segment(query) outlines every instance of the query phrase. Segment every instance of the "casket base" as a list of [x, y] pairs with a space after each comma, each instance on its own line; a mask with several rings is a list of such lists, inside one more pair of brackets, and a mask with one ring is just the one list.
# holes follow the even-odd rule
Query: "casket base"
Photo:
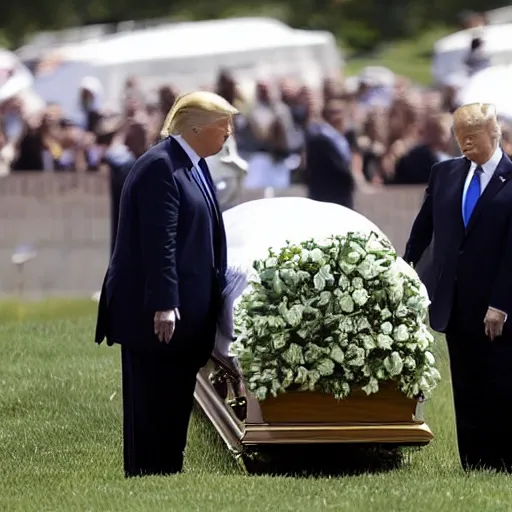
[[246, 425], [245, 432], [242, 441], [243, 445], [252, 446], [278, 444], [322, 444], [335, 443], [358, 444], [393, 444], [401, 446], [423, 446], [429, 443], [433, 436], [428, 426], [424, 424], [384, 425], [369, 424], [365, 425], [300, 425], [294, 424], [283, 426], [261, 425], [263, 426]]
[[235, 454], [243, 454], [245, 448], [274, 445], [349, 444], [380, 444], [400, 446], [424, 446], [433, 439], [433, 434], [419, 414], [415, 414], [416, 401], [408, 399], [392, 386], [383, 386], [382, 392], [369, 396], [356, 392], [345, 400], [337, 401], [331, 396], [318, 393], [298, 392], [286, 394], [259, 403], [252, 395], [246, 394], [247, 413], [245, 418], [237, 417], [237, 409], [230, 406], [233, 398], [233, 387], [227, 381], [228, 397], [223, 393], [219, 394], [209, 378], [219, 366], [211, 361], [198, 375], [195, 397], [198, 404], [230, 450]]

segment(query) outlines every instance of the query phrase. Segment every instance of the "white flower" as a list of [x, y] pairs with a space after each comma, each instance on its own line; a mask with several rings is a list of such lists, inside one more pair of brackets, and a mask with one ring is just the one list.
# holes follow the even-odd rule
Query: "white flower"
[[381, 312], [381, 317], [384, 321], [385, 320], [389, 318], [392, 317], [392, 314], [388, 308], [383, 308]]
[[369, 296], [368, 292], [364, 289], [356, 289], [352, 294], [352, 298], [355, 303], [359, 306], [363, 306], [368, 302]]
[[369, 381], [366, 385], [362, 387], [362, 390], [368, 395], [376, 393], [379, 391], [379, 384], [377, 379], [373, 377], [371, 377]]
[[353, 322], [351, 318], [347, 316], [344, 316], [340, 322], [338, 327], [341, 332], [346, 333], [352, 333], [354, 330], [354, 326]]
[[258, 387], [255, 391], [254, 394], [257, 399], [261, 401], [265, 399], [267, 396], [267, 388], [263, 386], [262, 387]]
[[300, 254], [300, 262], [302, 263], [306, 263], [310, 258], [310, 251], [306, 250], [308, 249], [303, 248]]
[[413, 357], [409, 356], [406, 356], [404, 359], [404, 367], [405, 367], [412, 371], [413, 370], [416, 368], [416, 362]]
[[354, 310], [354, 301], [350, 295], [346, 294], [346, 295], [341, 296], [339, 301], [342, 311], [346, 313], [352, 313]]
[[364, 287], [364, 283], [363, 279], [359, 277], [354, 277], [356, 278], [353, 278], [351, 283], [353, 288], [357, 290], [365, 288]]
[[372, 253], [378, 253], [382, 251], [384, 247], [381, 241], [375, 238], [370, 238], [367, 242], [365, 247], [367, 252]]
[[395, 312], [395, 316], [398, 318], [403, 318], [407, 316], [408, 312], [408, 311], [407, 307], [403, 304], [399, 304], [396, 309]]
[[331, 359], [325, 358], [321, 360], [320, 360], [316, 367], [317, 370], [321, 377], [322, 376], [329, 376], [333, 374], [335, 369], [335, 365], [333, 361]]
[[345, 274], [341, 274], [338, 281], [338, 286], [340, 289], [344, 291], [348, 289], [350, 285], [350, 281], [346, 275]]
[[349, 275], [356, 269], [356, 265], [345, 260], [343, 260], [339, 262], [340, 269], [346, 274]]
[[267, 269], [272, 268], [276, 266], [278, 261], [277, 258], [273, 257], [268, 257], [265, 262], [265, 266]]
[[310, 253], [309, 258], [310, 256], [311, 261], [318, 263], [323, 262], [324, 260], [324, 254], [322, 250], [318, 248], [314, 248]]
[[353, 241], [352, 240], [349, 244], [349, 248], [354, 252], [356, 252], [362, 257], [366, 256], [366, 248], [364, 247], [360, 244]]
[[351, 366], [360, 367], [364, 366], [365, 362], [365, 351], [364, 349], [353, 344], [350, 344], [346, 352], [346, 357], [347, 363]]
[[305, 390], [328, 392], [341, 399], [350, 393], [352, 385], [362, 388], [368, 394], [378, 392], [380, 382], [396, 378], [401, 390], [410, 397], [430, 394], [440, 378], [431, 349], [433, 338], [425, 323], [428, 304], [414, 270], [403, 272], [398, 265], [399, 259], [389, 243], [378, 234], [349, 233], [270, 249], [267, 257], [255, 261], [250, 274], [250, 283], [237, 299], [234, 309], [234, 325], [236, 340], [229, 350], [239, 361], [247, 387], [260, 400], [285, 392], [294, 384]]
[[382, 349], [389, 350], [391, 349], [393, 344], [393, 340], [390, 336], [382, 334], [377, 335], [377, 344], [378, 348]]
[[372, 336], [364, 334], [360, 334], [362, 335], [359, 335], [359, 339], [363, 345], [364, 349], [368, 351], [369, 351], [377, 347], [377, 346], [376, 342]]
[[379, 368], [376, 373], [376, 378], [381, 381], [387, 379], [387, 376], [385, 371], [384, 368]]
[[393, 288], [398, 287], [403, 287], [403, 283], [404, 281], [403, 276], [395, 262], [387, 271], [385, 274], [385, 277], [389, 286]]
[[416, 295], [409, 298], [408, 298], [407, 302], [407, 306], [411, 309], [421, 313], [423, 313], [427, 312], [428, 308], [428, 303], [425, 299], [425, 298], [420, 295]]
[[430, 366], [434, 366], [435, 364], [435, 358], [433, 354], [431, 352], [427, 351], [425, 353], [425, 358], [427, 362]]
[[391, 377], [395, 376], [400, 375], [403, 369], [403, 361], [398, 352], [394, 351], [393, 353], [384, 360], [384, 367], [388, 372]]
[[433, 340], [433, 337], [426, 327], [422, 327], [416, 332], [414, 336], [414, 340], [417, 344], [420, 350], [424, 351], [428, 348]]
[[361, 316], [360, 317], [356, 317], [353, 322], [354, 323], [355, 331], [360, 332], [371, 329], [371, 325], [367, 317]]
[[347, 258], [346, 261], [350, 264], [357, 264], [361, 258], [361, 256], [358, 252], [354, 251], [348, 254], [346, 258]]
[[375, 262], [375, 256], [370, 254], [366, 256], [364, 260], [357, 266], [357, 270], [361, 277], [366, 280], [370, 280], [376, 277], [381, 271], [379, 266]]
[[409, 340], [410, 335], [406, 325], [402, 324], [398, 326], [398, 327], [394, 329], [393, 336], [395, 340], [395, 341], [400, 343]]
[[380, 329], [382, 333], [382, 334], [389, 335], [393, 332], [393, 325], [388, 321], [381, 324]]
[[400, 303], [402, 300], [404, 296], [404, 291], [403, 286], [404, 285], [400, 284], [396, 286], [391, 286], [389, 289], [389, 295], [392, 302], [396, 303]]
[[331, 351], [330, 356], [332, 360], [339, 364], [342, 364], [345, 358], [342, 348], [338, 345], [334, 345]]

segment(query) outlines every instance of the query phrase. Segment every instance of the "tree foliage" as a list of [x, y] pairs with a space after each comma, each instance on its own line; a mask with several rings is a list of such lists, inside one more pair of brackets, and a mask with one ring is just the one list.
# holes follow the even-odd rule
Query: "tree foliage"
[[431, 0], [427, 2], [420, 0], [292, 0], [279, 2], [250, 0], [196, 0], [192, 2], [185, 0], [143, 0], [67, 0], [63, 2], [56, 0], [19, 0], [15, 2], [7, 2], [2, 7], [2, 36], [13, 46], [19, 45], [27, 35], [36, 31], [56, 29], [87, 24], [109, 22], [113, 23], [131, 19], [140, 19], [169, 16], [195, 20], [218, 18], [236, 15], [269, 15], [279, 17], [293, 26], [303, 28], [330, 30], [349, 46], [357, 50], [369, 50], [376, 47], [379, 43], [410, 36], [434, 24], [454, 22], [458, 13], [466, 9], [482, 11], [502, 6], [504, 0]]

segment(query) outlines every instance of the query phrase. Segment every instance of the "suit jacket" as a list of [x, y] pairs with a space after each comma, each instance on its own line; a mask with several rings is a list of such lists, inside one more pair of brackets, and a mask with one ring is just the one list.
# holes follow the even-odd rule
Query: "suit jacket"
[[351, 160], [349, 144], [342, 134], [333, 134], [334, 128], [323, 124], [309, 126], [306, 136], [306, 155], [307, 183], [309, 190], [309, 197], [315, 200], [339, 204], [351, 208], [353, 207], [353, 196], [355, 188], [355, 181], [351, 169]]
[[[512, 161], [504, 154], [498, 166], [475, 208], [466, 229], [462, 217], [462, 198], [464, 185], [471, 163], [467, 158], [452, 159], [433, 165], [423, 204], [413, 226], [403, 259], [416, 265], [426, 248], [431, 244], [431, 260], [423, 279], [428, 288], [431, 300], [430, 316], [431, 326], [437, 331], [445, 333], [452, 321], [465, 332], [474, 335], [484, 335], [484, 318], [489, 305], [512, 315]], [[504, 336], [511, 336], [509, 321], [504, 329]]]
[[112, 161], [107, 162], [110, 168], [109, 180], [110, 188], [111, 214], [111, 255], [113, 253], [117, 232], [119, 218], [121, 195], [124, 183], [129, 172], [135, 161], [135, 157], [129, 159], [126, 163], [119, 165]]
[[[118, 229], [115, 247], [104, 281], [100, 301], [95, 341], [100, 344], [105, 337], [108, 344], [118, 343], [168, 352], [204, 364], [209, 356], [213, 347], [221, 294], [224, 285], [227, 251], [224, 227], [217, 201], [213, 209], [191, 171], [192, 163], [178, 142], [170, 137], [154, 146], [135, 162], [127, 177], [122, 190]], [[154, 315], [156, 311], [165, 311], [179, 308], [180, 315], [170, 344], [160, 343], [154, 333]], [[214, 196], [213, 181], [208, 178]]]

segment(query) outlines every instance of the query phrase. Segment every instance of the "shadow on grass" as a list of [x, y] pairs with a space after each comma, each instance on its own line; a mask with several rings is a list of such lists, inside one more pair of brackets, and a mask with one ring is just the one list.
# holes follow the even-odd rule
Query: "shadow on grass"
[[[322, 478], [359, 475], [373, 473], [391, 472], [407, 464], [409, 451], [401, 447], [381, 445], [350, 445], [346, 444], [330, 445], [320, 445], [285, 445], [269, 447], [260, 447], [254, 451], [247, 450], [242, 457], [243, 464], [250, 475], [259, 476], [268, 476], [311, 477]], [[190, 438], [194, 440], [186, 451], [190, 467], [203, 467], [206, 461], [206, 466], [214, 468], [216, 473], [226, 475], [239, 473], [240, 469], [235, 458], [228, 450], [213, 426], [196, 404], [190, 431]]]
[[401, 448], [388, 448], [380, 446], [365, 447], [354, 445], [313, 445], [309, 446], [299, 445], [290, 445], [269, 449], [245, 456], [244, 460], [246, 467], [250, 474], [257, 475], [307, 477], [329, 477], [354, 476], [363, 474], [388, 472], [398, 469], [407, 461], [406, 452]]

